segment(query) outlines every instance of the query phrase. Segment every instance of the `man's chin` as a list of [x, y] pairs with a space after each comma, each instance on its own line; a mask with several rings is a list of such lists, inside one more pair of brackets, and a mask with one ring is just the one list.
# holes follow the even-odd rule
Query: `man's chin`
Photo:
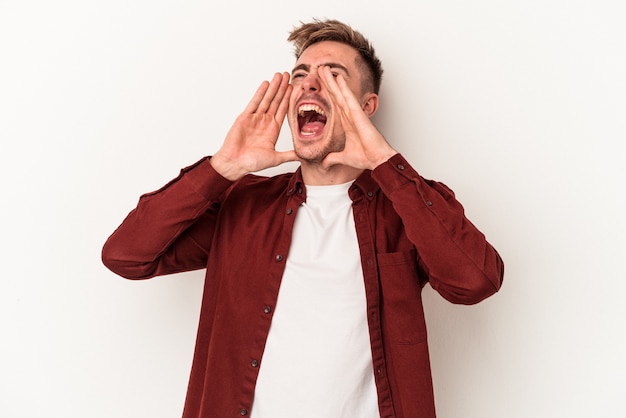
[[308, 152], [300, 151], [296, 149], [295, 151], [296, 155], [301, 162], [311, 164], [320, 164], [328, 154], [328, 152]]
[[298, 134], [294, 141], [294, 150], [297, 156], [301, 161], [314, 164], [319, 164], [332, 152], [339, 152], [343, 150], [346, 142], [334, 140], [323, 135], [309, 137]]

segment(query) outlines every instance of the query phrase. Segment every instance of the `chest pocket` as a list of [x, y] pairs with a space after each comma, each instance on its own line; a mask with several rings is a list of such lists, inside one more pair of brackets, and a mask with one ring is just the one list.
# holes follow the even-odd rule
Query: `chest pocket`
[[381, 305], [381, 315], [384, 338], [395, 344], [415, 344], [426, 340], [426, 328], [421, 295], [422, 287], [418, 278], [417, 257], [416, 249], [393, 253], [381, 253], [377, 255], [382, 298]]

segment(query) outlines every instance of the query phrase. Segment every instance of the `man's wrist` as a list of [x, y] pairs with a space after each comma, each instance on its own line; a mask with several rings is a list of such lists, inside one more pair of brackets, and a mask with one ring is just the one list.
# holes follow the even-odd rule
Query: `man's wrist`
[[215, 171], [223, 177], [233, 182], [238, 180], [246, 174], [240, 169], [233, 164], [231, 164], [224, 160], [217, 154], [210, 159], [210, 163]]
[[393, 149], [390, 148], [389, 150], [380, 156], [375, 160], [371, 169], [373, 170], [386, 162], [395, 155], [399, 153]]

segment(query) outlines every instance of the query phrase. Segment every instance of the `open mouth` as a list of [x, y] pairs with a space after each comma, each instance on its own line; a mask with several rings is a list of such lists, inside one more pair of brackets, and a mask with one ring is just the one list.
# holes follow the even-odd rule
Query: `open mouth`
[[297, 116], [299, 131], [302, 136], [314, 136], [320, 134], [326, 125], [327, 119], [325, 112], [321, 107], [315, 104], [301, 104], [298, 109], [298, 118]]

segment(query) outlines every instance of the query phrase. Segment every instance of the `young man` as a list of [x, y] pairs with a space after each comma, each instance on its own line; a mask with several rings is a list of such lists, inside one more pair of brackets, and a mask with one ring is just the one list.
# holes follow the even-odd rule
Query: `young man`
[[[475, 304], [499, 290], [503, 276], [503, 263], [496, 251], [464, 216], [463, 208], [445, 185], [424, 179], [393, 149], [369, 119], [377, 110], [382, 68], [368, 40], [343, 23], [331, 20], [304, 24], [292, 32], [289, 40], [295, 43], [297, 61], [290, 78], [285, 72], [262, 84], [230, 130], [219, 152], [181, 171], [180, 175], [160, 190], [145, 195], [103, 247], [103, 261], [112, 271], [133, 280], [195, 269], [207, 268], [197, 341], [183, 417], [361, 417], [435, 417], [435, 413], [421, 292], [427, 282], [449, 302]], [[249, 174], [296, 159], [302, 163], [298, 171], [269, 178]], [[292, 130], [294, 151], [276, 152], [275, 146], [285, 116]]]

